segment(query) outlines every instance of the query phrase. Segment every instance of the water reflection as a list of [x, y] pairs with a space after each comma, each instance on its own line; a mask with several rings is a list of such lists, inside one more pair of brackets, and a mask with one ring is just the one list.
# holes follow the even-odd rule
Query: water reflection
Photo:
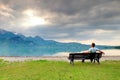
[[[104, 56], [120, 56], [120, 50], [118, 49], [109, 49], [107, 50], [101, 50], [106, 53], [105, 54]], [[68, 56], [70, 52], [60, 52], [53, 55], [54, 56]]]
[[120, 56], [120, 50], [118, 49], [109, 49], [107, 50], [102, 50], [105, 52], [105, 56]]

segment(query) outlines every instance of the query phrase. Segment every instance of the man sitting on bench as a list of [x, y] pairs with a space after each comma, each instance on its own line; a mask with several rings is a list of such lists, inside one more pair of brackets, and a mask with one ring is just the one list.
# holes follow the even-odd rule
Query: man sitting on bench
[[[95, 43], [93, 43], [91, 44], [91, 48], [89, 48], [89, 50], [82, 52], [85, 53], [90, 53], [90, 60], [92, 64], [93, 60], [94, 60], [95, 63], [95, 60], [99, 63], [99, 62], [100, 61], [95, 59], [96, 57], [95, 53], [98, 51], [99, 51], [99, 52], [104, 54], [104, 52], [95, 47]], [[85, 58], [83, 55], [82, 63], [83, 61], [84, 63]]]

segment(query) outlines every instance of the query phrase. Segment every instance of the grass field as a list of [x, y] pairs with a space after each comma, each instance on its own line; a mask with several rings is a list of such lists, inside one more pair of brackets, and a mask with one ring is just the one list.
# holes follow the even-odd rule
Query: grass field
[[75, 64], [74, 65], [70, 65], [69, 62], [59, 61], [51, 61], [43, 60], [33, 61], [15, 62], [9, 62], [1, 60], [0, 61], [0, 80], [120, 80], [120, 61], [104, 61], [99, 65], [96, 63], [91, 64], [90, 62], [83, 63], [79, 62], [75, 62]]

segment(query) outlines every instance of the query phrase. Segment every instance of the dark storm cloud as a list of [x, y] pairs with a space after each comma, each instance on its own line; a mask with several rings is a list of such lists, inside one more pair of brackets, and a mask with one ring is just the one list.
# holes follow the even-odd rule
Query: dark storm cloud
[[[46, 11], [46, 13], [52, 13], [51, 17], [52, 16], [56, 15], [57, 16], [53, 17], [49, 19], [55, 23], [60, 24], [72, 24], [79, 23], [95, 25], [97, 24], [100, 25], [105, 24], [105, 22], [107, 22], [106, 24], [111, 23], [116, 24], [117, 22], [118, 21], [114, 21], [116, 17], [120, 17], [120, 8], [119, 10], [120, 4], [119, 6], [120, 1], [118, 0], [28, 0], [24, 1], [18, 0], [1, 0], [2, 3], [6, 5], [8, 5], [15, 11], [16, 11], [16, 14], [13, 15], [17, 17], [19, 16], [23, 16], [19, 14], [22, 12], [20, 11], [22, 11], [28, 8], [34, 9], [38, 10], [38, 13], [41, 13], [42, 11]], [[18, 11], [19, 13], [18, 15], [17, 13]]]

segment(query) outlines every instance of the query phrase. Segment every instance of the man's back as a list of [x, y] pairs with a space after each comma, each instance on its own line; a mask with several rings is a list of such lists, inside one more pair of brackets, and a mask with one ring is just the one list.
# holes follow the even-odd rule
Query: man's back
[[90, 53], [97, 53], [95, 52], [100, 50], [99, 49], [95, 47], [91, 47], [89, 50]]

